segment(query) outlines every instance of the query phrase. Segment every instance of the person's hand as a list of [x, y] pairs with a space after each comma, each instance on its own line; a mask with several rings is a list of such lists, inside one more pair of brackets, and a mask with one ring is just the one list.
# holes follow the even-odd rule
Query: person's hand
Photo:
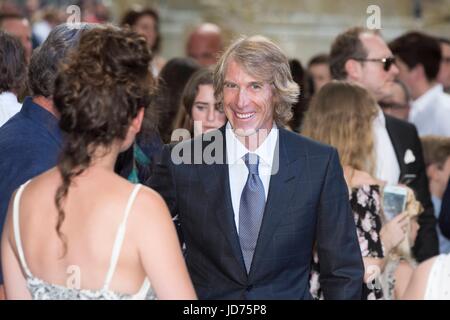
[[386, 255], [394, 248], [399, 244], [405, 239], [407, 229], [409, 220], [407, 212], [403, 212], [398, 215], [382, 227], [380, 233], [381, 240], [385, 250]]

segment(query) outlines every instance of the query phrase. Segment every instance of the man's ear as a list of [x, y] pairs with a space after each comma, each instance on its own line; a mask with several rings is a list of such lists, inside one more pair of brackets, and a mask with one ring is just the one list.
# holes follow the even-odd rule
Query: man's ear
[[351, 79], [355, 80], [360, 79], [362, 71], [362, 66], [360, 62], [353, 59], [348, 59], [350, 60], [347, 60], [344, 66], [345, 70], [347, 73], [349, 79]]
[[136, 117], [132, 120], [131, 124], [131, 128], [135, 131], [136, 135], [141, 129], [142, 124], [144, 116], [144, 108], [140, 108]]

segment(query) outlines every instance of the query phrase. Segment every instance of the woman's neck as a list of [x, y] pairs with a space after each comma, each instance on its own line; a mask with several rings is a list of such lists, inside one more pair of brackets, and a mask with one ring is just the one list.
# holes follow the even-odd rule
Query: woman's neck
[[90, 168], [100, 168], [109, 171], [113, 172], [117, 158], [120, 152], [120, 146], [113, 144], [108, 150], [104, 147], [98, 147], [93, 156], [93, 159]]

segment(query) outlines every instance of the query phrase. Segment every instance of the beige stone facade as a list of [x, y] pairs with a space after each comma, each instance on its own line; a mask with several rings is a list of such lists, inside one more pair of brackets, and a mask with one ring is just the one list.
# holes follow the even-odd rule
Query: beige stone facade
[[[185, 40], [188, 33], [196, 24], [206, 21], [215, 22], [225, 29], [228, 41], [242, 34], [262, 34], [275, 40], [286, 52], [291, 57], [299, 58], [305, 64], [313, 54], [328, 51], [331, 42], [336, 35], [347, 28], [355, 25], [366, 26], [367, 22], [373, 22], [373, 11], [367, 12], [369, 5], [375, 5], [379, 7], [381, 30], [386, 39], [391, 39], [410, 29], [423, 30], [432, 34], [450, 37], [450, 0], [385, 0], [379, 1], [365, 0], [246, 0], [141, 0], [132, 2], [151, 5], [159, 9], [162, 22], [161, 29], [163, 36], [163, 46], [162, 54], [168, 58], [183, 55]], [[113, 0], [116, 18], [126, 8], [130, 5], [131, 1], [119, 0]], [[417, 4], [420, 4], [422, 14], [420, 19], [416, 18]]]

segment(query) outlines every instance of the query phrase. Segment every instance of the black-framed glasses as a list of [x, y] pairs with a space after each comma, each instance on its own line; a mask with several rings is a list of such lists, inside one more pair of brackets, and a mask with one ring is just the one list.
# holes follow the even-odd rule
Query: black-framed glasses
[[372, 59], [363, 59], [353, 58], [354, 60], [364, 62], [378, 62], [383, 64], [383, 68], [386, 72], [389, 71], [392, 65], [395, 64], [396, 60], [395, 57], [386, 57], [388, 58]]

